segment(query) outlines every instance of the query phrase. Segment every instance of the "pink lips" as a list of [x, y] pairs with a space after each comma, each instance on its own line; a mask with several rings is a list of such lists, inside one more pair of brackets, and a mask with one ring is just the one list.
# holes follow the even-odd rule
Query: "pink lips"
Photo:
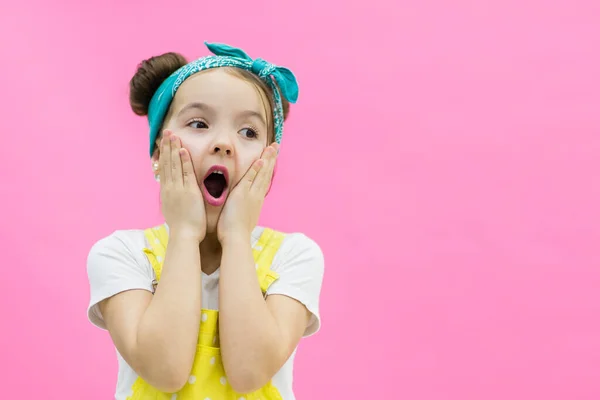
[[[217, 207], [222, 206], [225, 202], [228, 192], [228, 181], [229, 183], [228, 171], [226, 167], [221, 165], [214, 165], [208, 170], [202, 181], [201, 188], [204, 197], [209, 205]], [[221, 172], [225, 178], [226, 184], [224, 189], [219, 198], [215, 198], [209, 193], [204, 184], [204, 182], [209, 175], [216, 171]]]

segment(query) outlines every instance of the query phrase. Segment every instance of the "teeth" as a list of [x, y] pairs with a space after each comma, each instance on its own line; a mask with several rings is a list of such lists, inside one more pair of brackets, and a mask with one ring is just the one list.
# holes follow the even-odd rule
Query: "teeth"
[[223, 172], [218, 170], [217, 171], [213, 171], [213, 173], [219, 174], [223, 175]]

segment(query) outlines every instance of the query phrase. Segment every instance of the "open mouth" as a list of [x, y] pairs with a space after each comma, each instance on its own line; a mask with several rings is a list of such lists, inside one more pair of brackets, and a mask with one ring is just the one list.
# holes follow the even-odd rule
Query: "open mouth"
[[219, 206], [223, 204], [225, 200], [227, 192], [228, 176], [227, 170], [225, 167], [216, 165], [210, 168], [203, 182], [202, 188], [206, 199], [209, 204], [215, 206]]

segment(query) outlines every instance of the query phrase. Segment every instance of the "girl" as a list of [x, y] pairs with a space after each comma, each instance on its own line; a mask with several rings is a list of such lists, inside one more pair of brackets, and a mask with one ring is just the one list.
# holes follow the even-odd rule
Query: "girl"
[[120, 364], [115, 399], [200, 399], [293, 400], [292, 380], [294, 356], [300, 339], [315, 333], [320, 328], [319, 302], [324, 266], [322, 252], [316, 243], [301, 233], [287, 234], [256, 226], [264, 198], [269, 191], [290, 102], [296, 102], [298, 89], [293, 72], [260, 59], [253, 60], [241, 50], [220, 44], [206, 44], [213, 55], [188, 63], [180, 54], [168, 53], [142, 62], [130, 83], [130, 104], [136, 115], [147, 115], [150, 127], [150, 153], [155, 177], [160, 183], [161, 207], [165, 224], [142, 230], [118, 230], [94, 244], [88, 256], [87, 268], [91, 292], [88, 315], [93, 324], [110, 332]]

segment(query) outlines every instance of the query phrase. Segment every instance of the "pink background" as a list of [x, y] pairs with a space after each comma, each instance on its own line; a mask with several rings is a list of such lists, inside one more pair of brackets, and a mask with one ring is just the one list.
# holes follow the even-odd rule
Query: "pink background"
[[322, 333], [303, 342], [296, 363], [296, 389], [298, 400], [343, 399], [503, 400], [509, 399], [600, 399], [600, 255], [596, 249], [600, 241], [600, 4], [596, 1], [393, 1], [183, 1], [168, 7], [164, 1], [148, 0], [135, 2], [13, 1], [0, 5], [0, 98], [3, 144], [0, 148], [3, 220], [0, 298], [3, 399], [111, 399], [116, 378], [116, 357], [108, 335], [87, 323], [88, 286], [84, 261], [92, 243], [116, 229], [143, 228], [159, 222], [158, 193], [147, 154], [146, 120], [132, 115], [127, 102], [128, 81], [140, 60], [172, 49], [193, 57], [207, 54], [203, 40], [228, 43], [294, 70], [301, 84], [299, 105], [293, 107], [284, 142], [277, 179], [262, 216], [262, 223], [283, 230], [304, 232], [319, 242], [326, 256], [326, 275], [322, 298]]

